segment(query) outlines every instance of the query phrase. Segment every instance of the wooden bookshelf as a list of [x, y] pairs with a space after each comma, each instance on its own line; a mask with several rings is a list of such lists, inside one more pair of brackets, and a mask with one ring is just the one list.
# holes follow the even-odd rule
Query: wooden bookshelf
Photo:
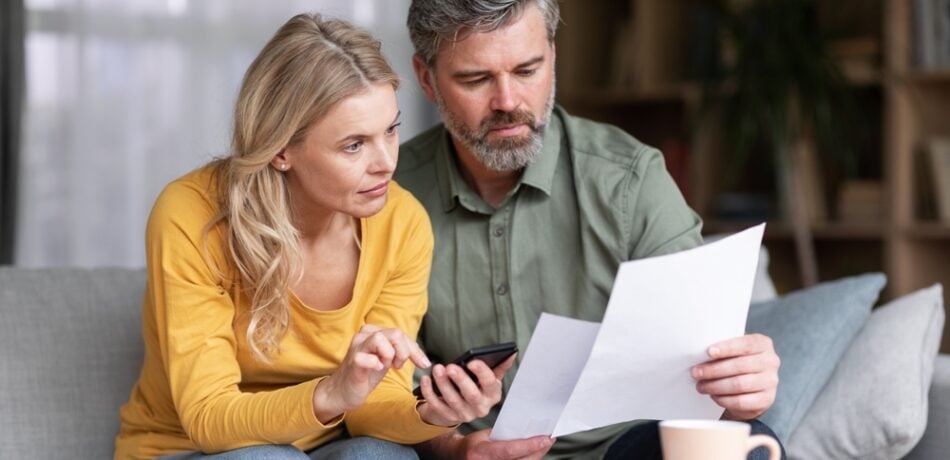
[[945, 70], [927, 71], [914, 70], [908, 71], [905, 75], [907, 79], [913, 82], [927, 84], [946, 84], [950, 83], [950, 69]]
[[950, 225], [931, 222], [912, 224], [901, 231], [907, 235], [907, 237], [922, 240], [945, 240], [950, 241]]
[[[945, 305], [950, 303], [950, 225], [937, 222], [934, 216], [922, 212], [919, 166], [922, 145], [935, 136], [950, 137], [950, 69], [920, 70], [914, 65], [914, 2], [903, 0], [819, 0], [819, 9], [843, 1], [861, 18], [852, 38], [846, 37], [835, 44], [836, 52], [852, 52], [867, 60], [848, 63], [845, 73], [872, 125], [863, 140], [869, 146], [859, 152], [864, 166], [863, 179], [881, 183], [880, 215], [875, 221], [841, 222], [834, 214], [811, 224], [822, 281], [872, 271], [885, 272], [889, 281], [882, 300], [891, 299], [938, 282], [945, 285]], [[714, 117], [697, 123], [701, 87], [689, 78], [690, 39], [691, 9], [710, 0], [563, 0], [562, 5], [563, 24], [558, 34], [558, 99], [570, 112], [618, 125], [643, 141], [660, 148], [669, 138], [689, 144], [688, 202], [704, 219], [706, 233], [730, 233], [760, 222], [754, 220], [726, 221], [716, 215], [716, 199], [723, 190], [716, 177], [722, 163], [720, 127]], [[786, 292], [801, 287], [792, 231], [788, 223], [769, 215], [765, 241], [772, 255], [771, 272], [780, 291]], [[612, 65], [629, 58], [622, 54], [625, 50], [634, 52], [635, 65], [659, 69], [637, 75], [638, 85], [618, 81]], [[662, 25], [630, 32], [632, 14], [640, 14], [635, 24], [654, 23]], [[671, 29], [661, 24], [674, 24], [682, 36], [669, 40]], [[945, 334], [943, 351], [950, 352], [950, 334]], [[829, 196], [829, 207], [834, 209], [835, 197]], [[644, 43], [631, 43], [632, 37], [640, 37]], [[830, 191], [841, 184], [830, 183]], [[643, 40], [644, 33], [656, 34]]]

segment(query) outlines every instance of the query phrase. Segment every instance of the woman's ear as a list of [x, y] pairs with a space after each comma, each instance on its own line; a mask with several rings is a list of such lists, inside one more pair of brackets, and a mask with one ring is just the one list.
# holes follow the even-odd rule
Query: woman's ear
[[287, 162], [286, 148], [277, 153], [271, 161], [272, 166], [279, 171], [287, 171], [290, 167], [288, 160]]

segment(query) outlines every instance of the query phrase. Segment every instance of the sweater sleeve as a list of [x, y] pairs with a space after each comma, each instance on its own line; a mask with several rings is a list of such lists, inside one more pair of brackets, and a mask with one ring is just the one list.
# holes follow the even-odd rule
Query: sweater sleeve
[[222, 238], [216, 231], [208, 231], [208, 242], [203, 241], [203, 229], [213, 216], [216, 210], [199, 184], [178, 181], [168, 186], [156, 202], [149, 219], [146, 238], [150, 304], [154, 307], [148, 314], [154, 315], [162, 362], [168, 379], [171, 396], [185, 432], [202, 452], [216, 452], [259, 444], [288, 444], [307, 435], [333, 428], [321, 424], [312, 412], [312, 395], [319, 378], [272, 391], [250, 393], [240, 392], [241, 370], [238, 363], [234, 329], [235, 304], [218, 275], [219, 271], [208, 264], [205, 257], [205, 251], [222, 271], [226, 268]]
[[[433, 247], [433, 237], [431, 225], [425, 212], [415, 200], [411, 200], [413, 207], [406, 203], [405, 207], [413, 210], [398, 247], [397, 262], [378, 298], [366, 318], [366, 323], [384, 327], [400, 328], [412, 341], [416, 339], [422, 319], [427, 307], [427, 291]], [[371, 436], [390, 441], [405, 444], [412, 444], [424, 441], [445, 433], [453, 428], [431, 425], [422, 420], [416, 408], [419, 402], [412, 393], [412, 378], [414, 367], [409, 361], [400, 369], [391, 369], [361, 407], [346, 414], [346, 427], [352, 436]]]

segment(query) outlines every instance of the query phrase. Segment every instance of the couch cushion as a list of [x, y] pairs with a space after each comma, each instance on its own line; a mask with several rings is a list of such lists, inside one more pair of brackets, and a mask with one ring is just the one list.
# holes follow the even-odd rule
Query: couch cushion
[[929, 402], [927, 424], [926, 429], [922, 438], [904, 460], [932, 460], [946, 457], [950, 448], [950, 395], [950, 354], [939, 354], [935, 360], [928, 401]]
[[[829, 458], [893, 459], [906, 455], [923, 435], [928, 416], [928, 396], [935, 358], [940, 344], [944, 321], [942, 287], [936, 285], [900, 298], [874, 311], [866, 325], [845, 353], [833, 375], [792, 437], [787, 447], [790, 458], [804, 459]], [[946, 451], [936, 458], [946, 458]]]
[[820, 284], [770, 301], [751, 305], [746, 331], [761, 333], [771, 337], [776, 351], [782, 361], [779, 372], [780, 382], [773, 406], [760, 419], [771, 427], [782, 441], [786, 441], [831, 375], [838, 361], [854, 337], [865, 323], [885, 281], [883, 274], [868, 274]]
[[140, 319], [145, 277], [143, 271], [122, 269], [55, 269], [33, 270], [0, 267], [0, 458], [111, 458], [118, 425], [118, 409], [128, 398], [130, 389], [141, 366], [143, 350]]

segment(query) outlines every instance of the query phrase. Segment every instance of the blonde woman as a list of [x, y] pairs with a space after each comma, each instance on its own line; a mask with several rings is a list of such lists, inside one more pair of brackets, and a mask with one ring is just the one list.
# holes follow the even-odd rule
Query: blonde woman
[[379, 41], [348, 23], [300, 14], [282, 26], [249, 67], [236, 102], [232, 155], [192, 172], [165, 187], [149, 217], [146, 237], [148, 277], [143, 323], [146, 352], [141, 375], [121, 413], [121, 428], [116, 440], [116, 458], [415, 458], [413, 449], [400, 445], [423, 442], [484, 414], [501, 399], [501, 376], [511, 361], [494, 372], [482, 363], [471, 365], [480, 385], [474, 385], [459, 368], [434, 367], [435, 380], [445, 397], [434, 397], [432, 379], [422, 379], [424, 402], [411, 395], [412, 369], [431, 365], [414, 341], [427, 305], [426, 293], [433, 244], [431, 227], [424, 210], [412, 196], [390, 180], [397, 161], [399, 114], [395, 94], [399, 79], [381, 54]]

